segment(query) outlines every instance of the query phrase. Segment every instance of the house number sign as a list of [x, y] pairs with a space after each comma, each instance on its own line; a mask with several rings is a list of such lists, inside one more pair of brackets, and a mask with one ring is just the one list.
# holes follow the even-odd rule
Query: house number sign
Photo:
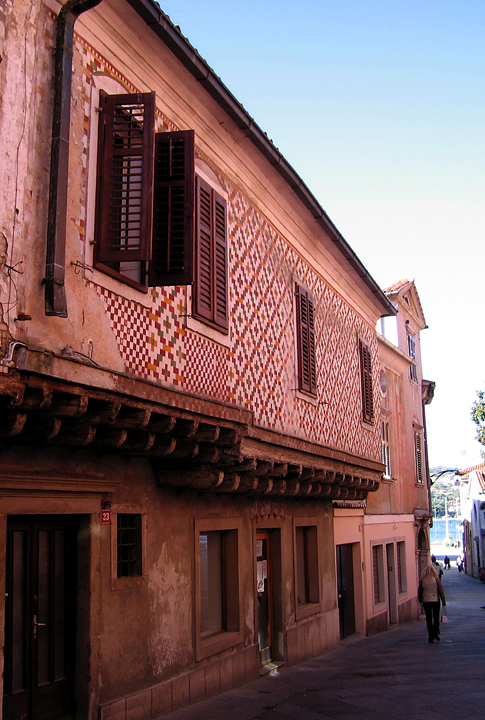
[[100, 520], [101, 524], [111, 524], [111, 509], [101, 510]]

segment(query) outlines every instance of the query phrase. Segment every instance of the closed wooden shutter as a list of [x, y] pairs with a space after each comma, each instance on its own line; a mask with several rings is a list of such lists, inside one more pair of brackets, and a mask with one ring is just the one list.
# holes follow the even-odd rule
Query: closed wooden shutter
[[359, 345], [360, 350], [361, 370], [362, 398], [363, 412], [363, 419], [368, 422], [373, 422], [374, 418], [373, 386], [372, 379], [372, 358], [370, 348], [360, 340]]
[[421, 432], [415, 432], [415, 452], [416, 474], [416, 481], [419, 483], [423, 483], [423, 466], [422, 451], [422, 447]]
[[150, 259], [152, 230], [155, 93], [108, 95], [101, 90], [100, 95], [101, 116], [99, 128], [97, 217], [96, 234], [98, 247], [97, 260], [101, 263], [144, 261]]
[[226, 201], [207, 183], [198, 176], [197, 181], [197, 207], [196, 252], [197, 262], [196, 281], [194, 289], [194, 315], [208, 321], [224, 331], [228, 330], [228, 308], [227, 293], [228, 275], [227, 252], [227, 210]]
[[194, 223], [195, 177], [194, 172], [194, 130], [188, 131], [157, 133], [155, 137], [155, 180], [154, 203], [153, 247], [152, 258], [149, 268], [149, 286], [176, 285], [185, 285], [193, 283]]
[[298, 355], [298, 385], [300, 390], [316, 395], [317, 391], [316, 376], [315, 328], [315, 311], [314, 300], [310, 293], [296, 283], [297, 323]]

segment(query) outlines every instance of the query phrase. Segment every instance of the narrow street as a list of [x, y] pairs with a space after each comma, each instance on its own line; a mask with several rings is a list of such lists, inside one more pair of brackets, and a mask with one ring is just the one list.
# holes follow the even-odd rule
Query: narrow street
[[206, 701], [164, 716], [166, 720], [353, 720], [472, 720], [485, 717], [485, 608], [485, 584], [460, 573], [454, 565], [442, 578], [447, 600], [450, 625], [442, 625], [441, 643], [429, 644], [424, 620], [412, 625], [401, 627], [371, 638], [353, 636], [342, 643], [338, 649], [299, 666], [293, 667]]

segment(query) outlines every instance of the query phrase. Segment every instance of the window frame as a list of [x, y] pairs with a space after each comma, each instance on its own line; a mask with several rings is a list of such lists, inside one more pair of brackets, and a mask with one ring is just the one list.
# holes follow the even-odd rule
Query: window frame
[[[294, 519], [293, 528], [294, 562], [294, 588], [295, 616], [297, 621], [321, 612], [320, 568], [319, 555], [319, 537], [318, 526], [316, 518], [300, 518]], [[299, 602], [299, 590], [302, 576], [300, 542], [299, 538], [303, 535], [304, 546], [304, 566], [305, 601]]]
[[[142, 507], [134, 507], [131, 505], [118, 505], [111, 510], [110, 538], [111, 544], [111, 589], [115, 591], [139, 587], [146, 583], [147, 566], [146, 551], [147, 523], [147, 516], [146, 509]], [[141, 574], [129, 576], [118, 576], [118, 515], [135, 515], [140, 516], [140, 532], [141, 536], [140, 540], [141, 556]]]
[[[194, 617], [195, 653], [197, 662], [222, 651], [234, 647], [243, 642], [243, 603], [241, 591], [242, 521], [239, 517], [225, 519], [194, 519], [194, 604], [195, 610]], [[222, 589], [226, 627], [219, 632], [204, 635], [201, 631], [202, 618], [201, 605], [200, 536], [212, 532], [221, 532], [222, 549], [222, 581], [225, 585]]]
[[[155, 126], [155, 92], [147, 93], [122, 93], [108, 94], [105, 90], [99, 89], [99, 112], [96, 183], [95, 236], [95, 248], [93, 262], [95, 268], [128, 285], [144, 292], [148, 293], [147, 276], [147, 264], [151, 257], [153, 209]], [[118, 151], [108, 143], [107, 134], [113, 130], [114, 121], [111, 115], [111, 108], [115, 114], [115, 108], [135, 104], [143, 106], [143, 117], [141, 158], [142, 168], [139, 248], [137, 252], [129, 250], [130, 256], [123, 259], [119, 250], [110, 249], [109, 238], [109, 215], [111, 211], [111, 181], [107, 179], [113, 164], [113, 158]], [[109, 264], [117, 264], [121, 262], [140, 262], [140, 283]], [[141, 282], [142, 277], [146, 282]]]
[[384, 478], [390, 480], [392, 479], [391, 454], [390, 429], [390, 420], [386, 417], [381, 417], [381, 460], [383, 465], [385, 465]]
[[371, 544], [372, 578], [372, 592], [374, 613], [386, 604], [386, 598], [384, 572], [384, 544], [381, 542], [376, 542]]
[[316, 309], [313, 295], [296, 281], [295, 284], [296, 322], [297, 356], [297, 390], [314, 398], [317, 396], [316, 336], [315, 327]]
[[416, 359], [416, 336], [408, 331], [407, 336], [408, 354], [413, 361], [409, 368], [409, 376], [411, 381], [417, 383], [418, 381]]

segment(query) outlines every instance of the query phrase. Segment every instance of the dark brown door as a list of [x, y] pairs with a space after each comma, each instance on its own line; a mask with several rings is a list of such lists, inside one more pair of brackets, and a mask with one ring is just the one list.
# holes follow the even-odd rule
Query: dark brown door
[[352, 544], [344, 544], [342, 545], [337, 545], [337, 572], [338, 594], [338, 601], [340, 625], [340, 634], [341, 640], [355, 632], [355, 615], [354, 592], [353, 567], [353, 549]]
[[69, 516], [15, 516], [8, 519], [7, 535], [5, 667], [4, 682], [4, 720], [56, 720], [73, 717], [73, 693], [75, 642], [76, 527], [76, 520]]

